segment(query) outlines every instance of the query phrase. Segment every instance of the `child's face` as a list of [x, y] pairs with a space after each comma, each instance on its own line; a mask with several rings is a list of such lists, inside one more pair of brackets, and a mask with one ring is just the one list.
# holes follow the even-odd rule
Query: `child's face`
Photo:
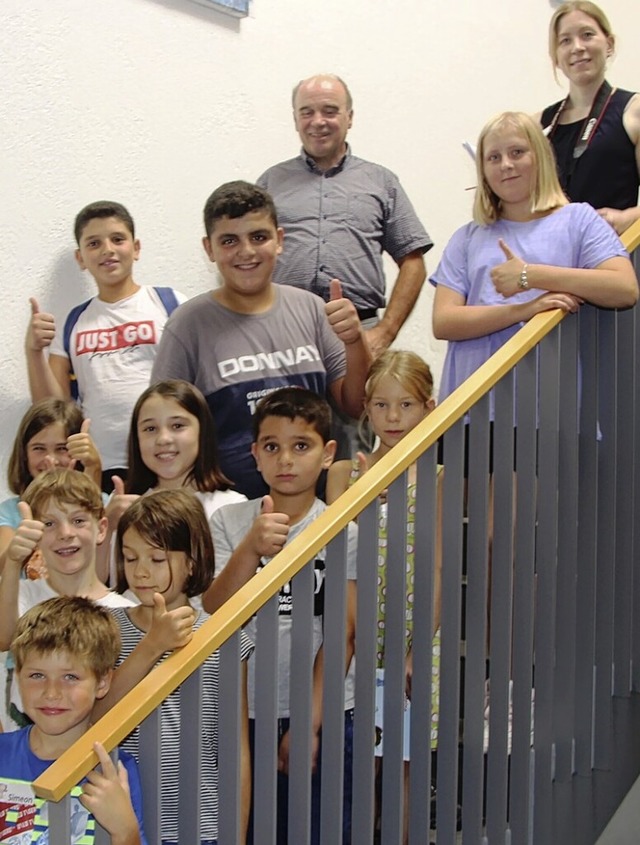
[[85, 733], [90, 723], [95, 700], [104, 697], [109, 689], [111, 678], [111, 673], [99, 679], [82, 661], [65, 651], [43, 654], [36, 651], [29, 653], [18, 675], [18, 682], [25, 713], [31, 718], [40, 732], [49, 736], [69, 738], [69, 745]]
[[321, 471], [331, 465], [335, 452], [336, 442], [332, 440], [325, 443], [313, 425], [298, 417], [292, 420], [285, 417], [267, 416], [262, 423], [257, 441], [252, 444], [252, 452], [259, 470], [271, 491], [284, 495], [297, 495], [315, 490], [317, 481]]
[[109, 218], [94, 218], [87, 223], [80, 236], [79, 247], [76, 251], [76, 259], [81, 269], [89, 271], [100, 287], [104, 286], [106, 291], [112, 288], [120, 289], [122, 285], [132, 281], [132, 269], [134, 261], [139, 258], [140, 242], [135, 240], [124, 222], [114, 216]]
[[137, 422], [137, 430], [142, 461], [150, 471], [158, 475], [158, 488], [174, 488], [184, 486], [196, 462], [199, 450], [200, 425], [197, 417], [186, 410], [174, 399], [153, 394], [141, 406]]
[[67, 436], [62, 423], [53, 423], [46, 426], [29, 440], [26, 445], [27, 469], [33, 479], [45, 470], [61, 467], [67, 467], [71, 460], [67, 450]]
[[277, 257], [282, 252], [283, 230], [275, 226], [268, 212], [261, 210], [250, 212], [239, 218], [224, 217], [216, 221], [211, 235], [202, 240], [209, 259], [217, 265], [223, 280], [225, 292], [234, 300], [243, 300], [261, 296], [269, 289]]
[[55, 572], [61, 575], [74, 575], [95, 566], [96, 547], [105, 539], [108, 522], [105, 517], [99, 519], [79, 505], [62, 502], [58, 503], [54, 499], [50, 499], [40, 513], [34, 514], [34, 518], [39, 519], [44, 525], [43, 535], [39, 545], [49, 573]]
[[163, 595], [167, 611], [186, 605], [188, 600], [183, 588], [192, 570], [192, 565], [184, 552], [171, 552], [155, 547], [134, 528], [129, 528], [123, 536], [123, 552], [125, 577], [129, 587], [144, 607], [153, 607], [153, 597], [156, 592]]
[[508, 207], [525, 204], [528, 208], [533, 187], [535, 174], [535, 158], [528, 139], [514, 127], [505, 126], [487, 135], [483, 144], [483, 169], [486, 181], [490, 188], [502, 201], [504, 208], [503, 216], [508, 217]]
[[431, 401], [426, 405], [408, 391], [397, 379], [390, 375], [385, 375], [380, 378], [375, 386], [370, 400], [367, 404], [366, 410], [372, 427], [382, 446], [387, 449], [391, 448], [418, 424], [432, 409], [433, 405]]

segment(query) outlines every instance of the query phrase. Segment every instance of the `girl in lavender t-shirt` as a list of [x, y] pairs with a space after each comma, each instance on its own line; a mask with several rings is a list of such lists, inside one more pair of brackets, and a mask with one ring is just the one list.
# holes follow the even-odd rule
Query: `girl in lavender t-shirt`
[[477, 148], [478, 183], [472, 221], [457, 231], [447, 245], [439, 265], [429, 281], [436, 287], [433, 311], [433, 329], [436, 337], [449, 340], [440, 389], [441, 400], [452, 392], [537, 313], [557, 308], [574, 313], [583, 302], [612, 309], [632, 306], [638, 298], [638, 285], [630, 260], [615, 231], [587, 204], [569, 204], [559, 185], [553, 153], [538, 124], [526, 114], [506, 112], [489, 121], [480, 133]]

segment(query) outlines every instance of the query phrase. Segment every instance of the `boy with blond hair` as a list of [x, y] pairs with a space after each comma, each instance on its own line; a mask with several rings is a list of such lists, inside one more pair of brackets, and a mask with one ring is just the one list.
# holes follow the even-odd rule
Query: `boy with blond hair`
[[[116, 592], [111, 591], [99, 579], [96, 572], [97, 549], [104, 540], [107, 528], [102, 496], [96, 484], [85, 474], [66, 469], [45, 471], [29, 485], [19, 504], [22, 520], [6, 552], [5, 565], [0, 582], [0, 651], [9, 648], [19, 618], [32, 607], [58, 595], [81, 596], [107, 608], [130, 607], [134, 602]], [[192, 617], [178, 618], [180, 614], [168, 612], [160, 595], [154, 615], [154, 626], [136, 651], [132, 669], [143, 676], [166, 651], [185, 643], [190, 637]], [[0, 722], [6, 727], [8, 714], [18, 726], [24, 724], [17, 686], [12, 680], [12, 665], [9, 659], [6, 687], [12, 691], [1, 699], [6, 702], [7, 715], [0, 713]], [[46, 569], [45, 577], [34, 580], [20, 579], [21, 570], [36, 549], [40, 550]]]
[[[22, 520], [6, 551], [5, 565], [0, 583], [0, 649], [5, 650], [9, 647], [17, 621], [29, 608], [47, 599], [60, 595], [80, 595], [107, 607], [130, 606], [132, 602], [107, 588], [98, 578], [96, 571], [97, 548], [105, 540], [107, 525], [102, 496], [96, 484], [87, 475], [71, 470], [46, 470], [30, 484], [18, 505]], [[40, 551], [46, 568], [46, 577], [31, 581], [20, 578], [20, 572], [37, 547]]]
[[[44, 471], [31, 482], [18, 505], [21, 521], [5, 552], [4, 567], [0, 581], [0, 652], [8, 652], [19, 618], [37, 604], [60, 595], [82, 596], [106, 607], [129, 606], [132, 602], [107, 588], [98, 578], [96, 571], [97, 549], [105, 538], [107, 522], [101, 493], [94, 481], [86, 475], [68, 468]], [[10, 726], [23, 726], [25, 722], [11, 655], [0, 655], [0, 675], [3, 693], [0, 699], [0, 724], [5, 730]], [[34, 580], [21, 578], [21, 573], [36, 550], [40, 553], [46, 572], [45, 576]]]
[[[17, 731], [0, 734], [0, 778], [31, 782], [37, 778], [89, 729], [95, 701], [106, 695], [120, 647], [119, 628], [109, 611], [82, 597], [59, 597], [40, 604], [28, 611], [18, 622], [12, 644], [20, 690], [26, 713], [34, 724]], [[76, 829], [80, 820], [86, 834], [94, 827], [89, 812], [111, 836], [111, 845], [142, 845], [145, 841], [142, 822], [142, 795], [137, 767], [131, 755], [122, 752], [116, 768], [102, 745], [96, 743], [94, 747], [101, 768], [90, 772], [83, 784], [79, 800], [86, 813], [72, 803], [73, 842], [84, 831]], [[46, 827], [38, 815], [35, 820], [35, 831]]]

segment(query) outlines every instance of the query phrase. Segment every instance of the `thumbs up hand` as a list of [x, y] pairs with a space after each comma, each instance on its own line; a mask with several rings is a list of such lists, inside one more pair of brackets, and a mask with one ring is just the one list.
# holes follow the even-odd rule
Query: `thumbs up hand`
[[507, 261], [509, 261], [517, 257], [514, 254], [503, 239], [499, 239], [499, 245], [503, 252]]
[[262, 500], [261, 511], [254, 521], [247, 538], [255, 554], [260, 557], [272, 557], [280, 551], [286, 542], [289, 531], [289, 516], [283, 513], [276, 512], [273, 500], [270, 495], [265, 495]]
[[153, 594], [153, 603], [151, 625], [147, 636], [158, 656], [184, 646], [193, 638], [193, 626], [196, 616], [194, 609], [189, 605], [180, 606], [171, 610], [167, 610], [164, 596], [157, 592]]
[[369, 468], [369, 457], [365, 453], [361, 451], [356, 451], [356, 460], [358, 468], [358, 478], [365, 474]]
[[27, 331], [25, 342], [26, 351], [40, 351], [49, 346], [55, 336], [55, 319], [52, 314], [40, 312], [38, 301], [33, 297], [29, 299], [31, 307], [31, 315]]
[[356, 309], [351, 301], [343, 297], [341, 283], [338, 279], [332, 279], [330, 283], [330, 299], [325, 305], [325, 312], [332, 329], [339, 339], [346, 345], [359, 341], [363, 335]]
[[499, 239], [498, 243], [505, 257], [505, 261], [493, 267], [490, 272], [491, 278], [497, 292], [503, 296], [508, 298], [524, 290], [520, 285], [521, 277], [525, 262], [513, 252], [503, 239]]
[[30, 506], [26, 503], [21, 501], [18, 506], [21, 521], [7, 548], [5, 560], [8, 564], [12, 564], [20, 568], [25, 564], [35, 551], [44, 533], [44, 524], [38, 520], [33, 519]]
[[339, 300], [343, 298], [342, 293], [342, 289], [340, 279], [335, 278], [330, 281], [330, 301], [334, 301]]
[[112, 478], [114, 489], [109, 501], [105, 509], [105, 514], [107, 517], [110, 531], [114, 532], [117, 528], [121, 516], [128, 508], [139, 496], [136, 494], [129, 494], [125, 493], [125, 485], [123, 480], [118, 476], [113, 475]]
[[70, 435], [67, 439], [67, 451], [71, 461], [70, 468], [75, 468], [75, 464], [78, 462], [82, 463], [86, 471], [93, 476], [91, 477], [100, 476], [102, 468], [100, 455], [94, 442], [89, 433], [91, 423], [91, 419], [85, 419], [81, 426], [80, 432]]

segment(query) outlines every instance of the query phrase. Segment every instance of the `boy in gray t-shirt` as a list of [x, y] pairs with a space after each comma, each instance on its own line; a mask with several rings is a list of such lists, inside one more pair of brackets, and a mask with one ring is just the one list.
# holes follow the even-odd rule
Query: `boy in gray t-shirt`
[[209, 259], [216, 264], [221, 276], [221, 287], [198, 296], [175, 311], [165, 328], [153, 369], [151, 382], [177, 377], [190, 382], [202, 390], [214, 417], [218, 436], [221, 467], [238, 491], [253, 499], [267, 492], [251, 454], [251, 416], [260, 398], [281, 387], [297, 384], [324, 396], [328, 393], [341, 411], [357, 419], [360, 415], [370, 354], [354, 304], [342, 297], [340, 282], [333, 279], [331, 300], [327, 303], [310, 292], [273, 284], [272, 277], [277, 258], [283, 248], [283, 230], [278, 228], [274, 202], [264, 190], [245, 182], [230, 182], [218, 188], [206, 202], [204, 214], [206, 234], [202, 242]]
[[[212, 614], [291, 540], [320, 515], [327, 505], [315, 496], [316, 484], [321, 471], [330, 467], [337, 443], [330, 439], [331, 411], [326, 400], [303, 388], [289, 387], [272, 392], [258, 404], [254, 417], [254, 441], [250, 449], [270, 492], [262, 498], [225, 506], [213, 513], [211, 522], [215, 551], [216, 577], [203, 597], [203, 607]], [[278, 755], [278, 843], [287, 843], [287, 803], [288, 739], [292, 596], [289, 583], [281, 589], [279, 598], [278, 689], [279, 744]], [[356, 528], [350, 525], [347, 562], [347, 624], [346, 663], [349, 667], [345, 682], [345, 772], [351, 772], [354, 676], [356, 582]], [[321, 658], [324, 590], [325, 552], [323, 548], [315, 558], [314, 645], [316, 653], [314, 669], [314, 687], [321, 690]], [[318, 842], [319, 790], [320, 781], [317, 771], [312, 778], [312, 843]], [[350, 843], [351, 779], [346, 775], [344, 790], [344, 843]], [[314, 690], [313, 701], [314, 755], [318, 748], [321, 725], [321, 696]], [[249, 720], [255, 717], [254, 660], [249, 662]], [[255, 642], [257, 633], [254, 619], [245, 628]]]

